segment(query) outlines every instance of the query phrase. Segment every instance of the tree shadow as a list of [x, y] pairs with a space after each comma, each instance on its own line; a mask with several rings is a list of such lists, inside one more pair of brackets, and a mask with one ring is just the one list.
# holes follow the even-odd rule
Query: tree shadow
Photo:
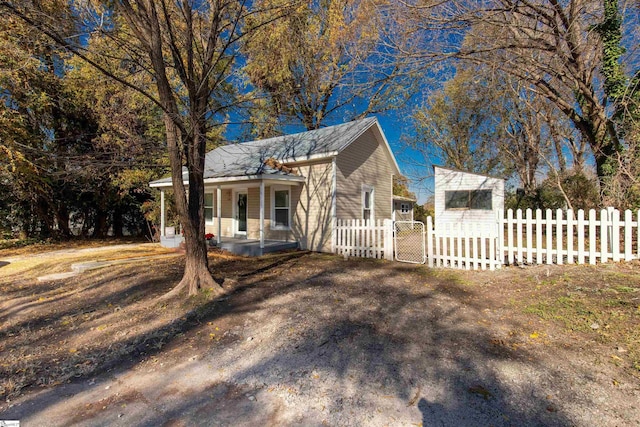
[[[161, 353], [166, 346], [179, 346], [179, 337], [193, 333], [203, 326], [233, 315], [251, 335], [262, 336], [268, 328], [272, 329], [268, 348], [244, 339], [244, 335], [231, 336], [220, 345], [202, 348], [204, 362], [222, 367], [230, 373], [222, 380], [216, 378], [212, 370], [209, 388], [171, 401], [162, 410], [141, 412], [138, 425], [161, 425], [169, 419], [179, 419], [187, 423], [214, 424], [274, 418], [277, 405], [270, 405], [276, 392], [287, 389], [302, 424], [319, 425], [324, 418], [331, 424], [380, 424], [374, 410], [391, 413], [402, 410], [410, 413], [404, 419], [431, 425], [572, 425], [571, 416], [558, 410], [549, 411], [546, 396], [549, 382], [560, 374], [524, 349], [515, 350], [507, 344], [495, 340], [494, 330], [476, 321], [485, 307], [476, 299], [472, 289], [445, 278], [430, 277], [430, 286], [419, 285], [421, 278], [416, 268], [378, 261], [344, 261], [312, 255], [289, 255], [260, 261], [242, 260], [252, 264], [236, 288], [222, 298], [208, 302], [164, 326], [123, 340], [120, 344], [127, 352], [105, 361], [79, 378], [93, 377], [102, 372], [122, 373], [144, 360]], [[43, 413], [68, 397], [53, 388], [28, 398], [5, 415], [19, 418], [30, 411]], [[203, 367], [186, 362], [165, 370], [154, 379], [154, 391], [148, 391], [150, 400], [160, 399], [162, 392]], [[282, 273], [305, 259], [322, 263], [302, 280]], [[503, 364], [521, 370], [529, 384], [517, 388], [504, 377]], [[215, 264], [222, 271], [234, 271], [238, 260]], [[78, 386], [77, 393], [90, 392], [93, 386]], [[244, 391], [260, 396], [256, 401], [248, 401]], [[114, 343], [105, 343], [95, 351], [106, 352]], [[530, 375], [537, 370], [546, 372], [542, 377]], [[317, 407], [304, 407], [311, 402], [319, 402]], [[510, 328], [522, 327], [512, 320]]]
[[0, 268], [10, 264], [10, 262], [4, 261], [0, 261]]

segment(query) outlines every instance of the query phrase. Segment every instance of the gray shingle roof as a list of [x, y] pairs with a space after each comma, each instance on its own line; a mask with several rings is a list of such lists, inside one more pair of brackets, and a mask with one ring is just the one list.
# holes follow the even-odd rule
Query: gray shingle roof
[[[269, 174], [275, 177], [287, 174], [265, 166], [264, 162], [270, 158], [288, 162], [307, 159], [312, 156], [316, 158], [331, 155], [340, 151], [348, 145], [376, 122], [376, 118], [372, 117], [316, 130], [266, 139], [222, 146], [206, 153], [204, 178], [226, 178], [250, 176]], [[171, 177], [154, 181], [150, 184], [157, 185], [171, 182]], [[182, 171], [186, 180], [186, 168]]]

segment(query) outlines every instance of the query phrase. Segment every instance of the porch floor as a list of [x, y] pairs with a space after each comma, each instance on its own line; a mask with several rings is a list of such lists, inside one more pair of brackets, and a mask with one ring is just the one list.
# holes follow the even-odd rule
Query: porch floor
[[212, 247], [218, 247], [223, 250], [225, 250], [238, 255], [251, 256], [259, 256], [268, 253], [292, 249], [297, 249], [299, 246], [298, 242], [289, 242], [273, 240], [264, 240], [264, 248], [260, 248], [260, 244], [259, 240], [253, 239], [243, 239], [227, 237], [222, 237], [220, 244], [215, 245]]

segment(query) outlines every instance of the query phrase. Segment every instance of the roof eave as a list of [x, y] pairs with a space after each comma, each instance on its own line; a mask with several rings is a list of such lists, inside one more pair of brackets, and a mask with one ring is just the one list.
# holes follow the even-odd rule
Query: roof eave
[[[290, 175], [284, 175], [254, 174], [256, 175], [235, 176], [227, 177], [205, 178], [204, 181], [205, 184], [212, 184], [225, 183], [240, 182], [254, 180], [288, 181], [289, 182], [304, 182], [305, 180], [304, 176]], [[172, 182], [153, 182], [148, 185], [153, 188], [172, 188]], [[188, 187], [188, 181], [184, 179], [183, 184]]]

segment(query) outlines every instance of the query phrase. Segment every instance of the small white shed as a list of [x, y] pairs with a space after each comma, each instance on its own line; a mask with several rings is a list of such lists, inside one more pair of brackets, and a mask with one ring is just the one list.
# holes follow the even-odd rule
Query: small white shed
[[496, 230], [495, 226], [498, 212], [504, 209], [504, 179], [437, 166], [434, 166], [435, 186], [435, 228], [442, 230], [441, 224], [452, 223], [473, 224], [474, 230], [492, 233]]

